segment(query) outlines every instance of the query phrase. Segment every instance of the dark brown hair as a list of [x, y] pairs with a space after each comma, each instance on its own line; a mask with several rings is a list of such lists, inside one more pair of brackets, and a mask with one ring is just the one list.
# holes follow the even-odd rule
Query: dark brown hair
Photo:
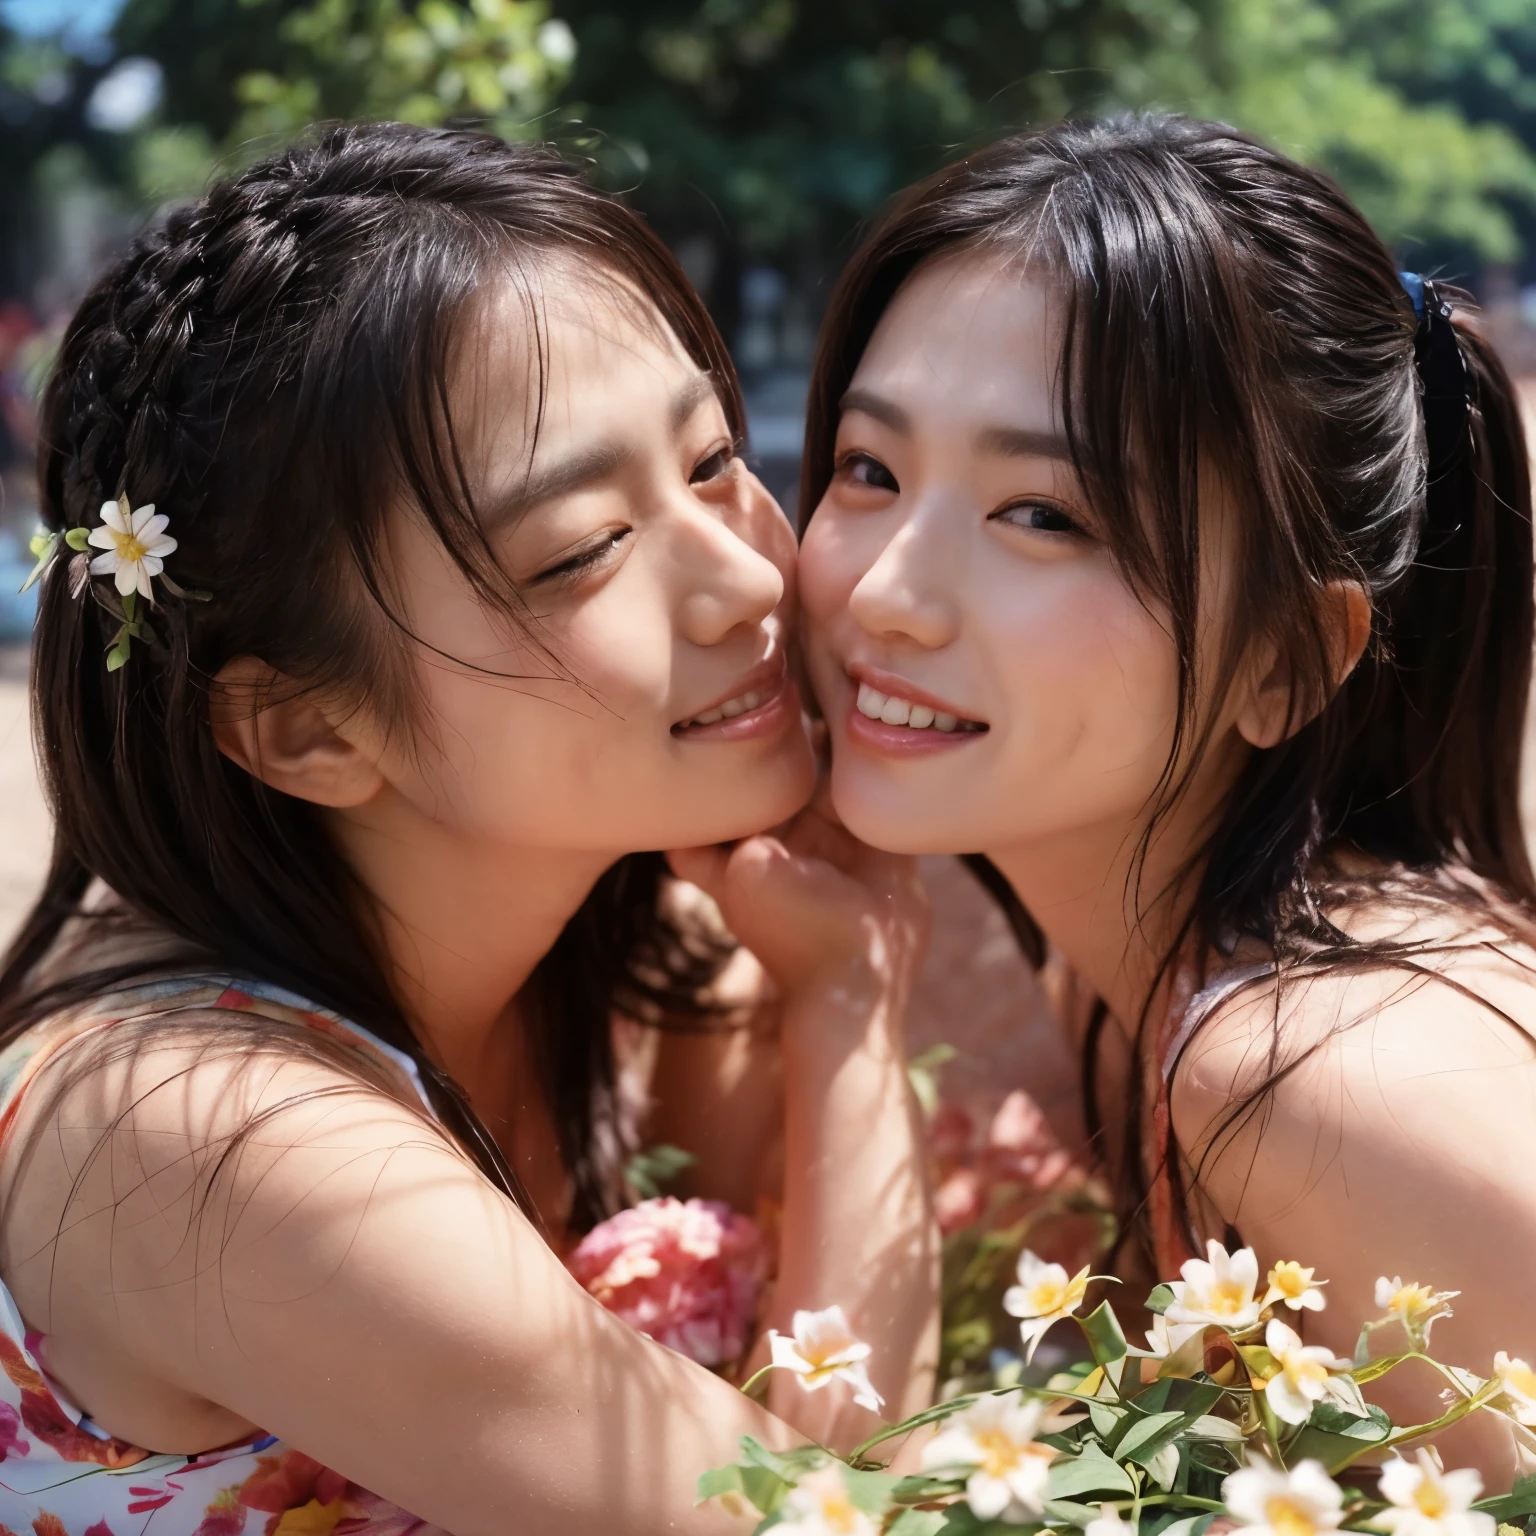
[[[1161, 115], [1067, 123], [1000, 142], [947, 168], [903, 195], [851, 261], [831, 305], [811, 385], [801, 517], [810, 518], [831, 479], [840, 401], [885, 307], [920, 262], [965, 247], [1039, 263], [1059, 296], [1065, 323], [1058, 387], [1074, 463], [1127, 582], [1167, 620], [1180, 665], [1175, 738], [1141, 848], [1182, 789], [1206, 737], [1195, 700], [1223, 694], [1255, 639], [1268, 639], [1291, 669], [1293, 735], [1253, 756], [1213, 830], [1185, 867], [1187, 912], [1160, 974], [1188, 955], [1202, 968], [1246, 937], [1274, 956], [1277, 977], [1339, 966], [1414, 965], [1422, 946], [1355, 943], [1338, 924], [1344, 908], [1393, 887], [1529, 939], [1536, 893], [1518, 812], [1520, 754], [1532, 655], [1532, 504], [1520, 416], [1511, 382], [1456, 291], [1431, 285], [1431, 301], [1450, 301], [1471, 404], [1428, 496], [1425, 428], [1414, 348], [1420, 329], [1390, 253], [1332, 180], [1227, 127]], [[1200, 567], [1199, 469], [1214, 464], [1237, 499], [1236, 606], [1211, 676], [1195, 679]], [[1319, 590], [1334, 580], [1360, 582], [1372, 601], [1373, 638], [1351, 676], [1336, 690]], [[1040, 934], [995, 871], [981, 870], [1035, 959]], [[1140, 1211], [1148, 1172], [1132, 1154], [1122, 1180], [1126, 1215]], [[1264, 1098], [1264, 1091], [1232, 1109], [1229, 1131]], [[1095, 1030], [1083, 1074], [1091, 1117]], [[1139, 1147], [1141, 1103], [1133, 1104], [1128, 1146]], [[1293, 1065], [1276, 1050], [1267, 1087]], [[1140, 913], [1167, 893], [1133, 891]], [[1136, 1024], [1139, 1054], [1148, 1050], [1145, 1011]]]
[[[94, 287], [69, 325], [41, 411], [40, 475], [43, 522], [54, 531], [94, 525], [100, 505], [123, 491], [172, 515], [177, 584], [212, 592], [205, 604], [164, 597], [153, 611], [154, 645], [134, 644], [128, 666], [109, 673], [104, 656], [120, 621], [112, 597], [73, 599], [62, 570], [43, 582], [33, 648], [33, 706], [41, 766], [57, 830], [48, 882], [0, 971], [0, 1043], [50, 1011], [143, 976], [146, 964], [111, 966], [43, 987], [34, 970], [97, 879], [132, 913], [181, 940], [189, 963], [279, 985], [363, 1025], [417, 1061], [445, 1120], [486, 1173], [516, 1199], [520, 1186], [461, 1093], [425, 1058], [392, 987], [370, 905], [312, 805], [270, 789], [219, 754], [209, 724], [209, 682], [230, 658], [251, 653], [287, 677], [363, 700], [394, 728], [430, 729], [413, 715], [411, 637], [390, 607], [382, 547], [387, 510], [403, 498], [418, 508], [480, 598], [517, 623], [522, 606], [477, 523], [447, 406], [450, 355], [459, 318], [488, 282], [508, 280], [524, 295], [536, 340], [538, 266], [554, 258], [586, 262], [644, 294], [715, 383], [737, 437], [745, 424], [739, 389], [723, 342], [674, 259], [642, 221], [547, 150], [474, 133], [380, 124], [332, 128], [225, 181], [145, 235]], [[688, 1009], [718, 956], [675, 931], [659, 913], [660, 856], [624, 858], [600, 882], [531, 978], [541, 1070], [575, 1191], [575, 1221], [590, 1224], [615, 1202], [612, 1010]]]

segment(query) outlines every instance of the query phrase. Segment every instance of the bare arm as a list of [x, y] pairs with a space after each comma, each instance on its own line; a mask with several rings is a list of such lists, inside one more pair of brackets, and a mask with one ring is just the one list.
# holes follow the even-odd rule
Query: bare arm
[[49, 1333], [49, 1366], [107, 1428], [142, 1445], [192, 1451], [257, 1424], [402, 1507], [461, 1536], [505, 1532], [511, 1510], [526, 1532], [713, 1532], [735, 1528], [717, 1509], [693, 1509], [693, 1481], [702, 1469], [733, 1458], [742, 1432], [782, 1445], [800, 1438], [716, 1377], [631, 1331], [585, 1295], [518, 1211], [411, 1109], [328, 1068], [263, 1051], [211, 1051], [194, 1041], [143, 1049], [134, 1061], [84, 1073], [40, 1124], [19, 1128], [34, 1151], [8, 1168], [5, 1276], [29, 1322]]
[[[1401, 974], [1308, 983], [1287, 998], [1281, 1018], [1284, 1060], [1313, 1045], [1314, 1054], [1277, 1084], [1258, 1114], [1210, 1150], [1212, 1134], [1236, 1104], [1267, 1077], [1273, 1002], [1265, 997], [1227, 1008], [1197, 1040], [1175, 1090], [1174, 1117], [1181, 1146], [1190, 1150], [1212, 1202], [1258, 1252], [1262, 1267], [1286, 1257], [1314, 1266], [1328, 1280], [1326, 1312], [1306, 1319], [1309, 1340], [1351, 1355], [1362, 1323], [1377, 1316], [1373, 1283], [1382, 1274], [1462, 1292], [1452, 1318], [1436, 1323], [1432, 1343], [1436, 1357], [1488, 1377], [1497, 1349], [1530, 1359], [1536, 1348], [1529, 1279], [1536, 1261], [1536, 1055], [1527, 1036], [1442, 983], [1405, 985]], [[1448, 1459], [1479, 1465], [1490, 1487], [1507, 1486], [1514, 1466], [1509, 1431], [1486, 1413], [1444, 1439]], [[1443, 1382], [1428, 1369], [1409, 1365], [1376, 1385], [1370, 1393], [1401, 1422], [1424, 1422], [1438, 1415]], [[1499, 963], [1460, 960], [1457, 977], [1517, 1016], [1531, 1011], [1530, 983]]]
[[[847, 834], [823, 798], [799, 817], [785, 839], [752, 838], [731, 850], [694, 850], [673, 857], [674, 867], [714, 896], [731, 928], [762, 961], [780, 989], [785, 1116], [785, 1175], [779, 1280], [769, 1323], [787, 1333], [794, 1310], [841, 1305], [856, 1333], [874, 1347], [869, 1371], [890, 1419], [902, 1417], [930, 1402], [937, 1352], [939, 1242], [932, 1215], [920, 1114], [907, 1077], [904, 1029], [907, 1004], [926, 940], [927, 907], [914, 861], [870, 850]], [[773, 1408], [833, 1447], [848, 1449], [879, 1423], [838, 1388], [804, 1400], [795, 1382], [775, 1376], [770, 1387]]]

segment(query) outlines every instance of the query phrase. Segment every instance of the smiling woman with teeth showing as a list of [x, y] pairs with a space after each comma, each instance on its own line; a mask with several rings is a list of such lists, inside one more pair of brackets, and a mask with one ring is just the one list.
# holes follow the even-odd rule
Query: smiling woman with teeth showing
[[[927, 918], [912, 862], [859, 846], [812, 797], [816, 770], [793, 675], [795, 541], [786, 518], [743, 462], [744, 406], [724, 345], [676, 262], [640, 220], [547, 151], [471, 133], [379, 124], [328, 129], [180, 207], [104, 275], [67, 330], [42, 416], [44, 518], [62, 543], [120, 493], [157, 506], [175, 541], [128, 641], [117, 593], [56, 569], [44, 581], [33, 651], [35, 720], [57, 821], [50, 883], [0, 973], [0, 1421], [30, 1426], [0, 1452], [0, 1526], [180, 1535], [261, 1530], [711, 1536], [737, 1522], [694, 1498], [699, 1472], [735, 1456], [740, 1438], [853, 1446], [879, 1423], [842, 1385], [810, 1397], [780, 1373], [763, 1404], [604, 1310], [562, 1263], [582, 1234], [629, 1203], [624, 1164], [637, 1148], [614, 1041], [657, 1026], [652, 1135], [700, 1156], [690, 1191], [752, 1211], [758, 1190], [781, 1197], [777, 1274], [737, 1368], [749, 1372], [798, 1310], [839, 1306], [871, 1350], [870, 1379], [894, 1415], [927, 1403], [934, 1361], [937, 1251], [901, 1030]], [[657, 852], [716, 899], [737, 951]]]
[[[1514, 389], [1458, 292], [1406, 273], [1328, 179], [1223, 126], [1153, 117], [1059, 125], [982, 150], [907, 193], [854, 257], [830, 306], [809, 394], [800, 575], [812, 680], [831, 732], [834, 807], [854, 834], [891, 851], [986, 855], [988, 889], [1008, 895], [1016, 934], [1061, 977], [1062, 1029], [1083, 1063], [1084, 1115], [1123, 1218], [1119, 1265], [1169, 1279], [1209, 1239], [1252, 1244], [1262, 1265], [1299, 1259], [1329, 1280], [1326, 1311], [1306, 1315], [1310, 1341], [1347, 1355], [1374, 1308], [1375, 1277], [1399, 1273], [1476, 1300], [1439, 1324], [1435, 1345], [1490, 1372], [1496, 1349], [1536, 1359], [1529, 1279], [1536, 1254], [1536, 886], [1519, 816], [1520, 762], [1531, 665], [1533, 571], [1529, 472]], [[1444, 1442], [1507, 1487], [1514, 1456], [1506, 1429], [1484, 1414]], [[1434, 1419], [1438, 1383], [1383, 1381], [1380, 1398], [1401, 1423]]]

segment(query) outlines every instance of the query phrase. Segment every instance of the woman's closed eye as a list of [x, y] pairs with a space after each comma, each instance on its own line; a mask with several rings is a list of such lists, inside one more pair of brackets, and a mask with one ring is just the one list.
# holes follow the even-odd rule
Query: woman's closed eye
[[728, 442], [712, 448], [710, 452], [696, 464], [689, 477], [690, 485], [701, 485], [718, 479], [729, 472], [737, 461], [737, 449], [734, 443]]
[[632, 528], [625, 526], [607, 530], [553, 564], [543, 569], [529, 579], [528, 585], [535, 586], [563, 581], [568, 582], [596, 568], [614, 556], [633, 532]]
[[990, 520], [1003, 523], [1011, 527], [1062, 536], [1088, 537], [1087, 530], [1081, 521], [1058, 504], [1045, 499], [1031, 498], [1013, 502], [990, 515]]

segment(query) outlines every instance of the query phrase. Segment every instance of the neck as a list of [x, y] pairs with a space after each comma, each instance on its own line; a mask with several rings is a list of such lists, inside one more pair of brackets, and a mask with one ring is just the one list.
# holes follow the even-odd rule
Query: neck
[[1172, 979], [1159, 973], [1189, 913], [1201, 869], [1189, 863], [1209, 832], [1211, 812], [1226, 799], [1195, 781], [1155, 831], [1143, 854], [1143, 825], [1121, 820], [1075, 827], [1069, 831], [987, 851], [1049, 941], [1107, 1005], [1113, 1017], [1132, 1033]]
[[455, 830], [426, 817], [388, 787], [371, 801], [336, 818], [335, 829], [348, 859], [376, 903], [397, 990], [422, 1046], [464, 1087], [472, 1101], [493, 1103], [505, 1089], [507, 1067], [524, 1055], [513, 1001], [616, 854], [508, 846]]

